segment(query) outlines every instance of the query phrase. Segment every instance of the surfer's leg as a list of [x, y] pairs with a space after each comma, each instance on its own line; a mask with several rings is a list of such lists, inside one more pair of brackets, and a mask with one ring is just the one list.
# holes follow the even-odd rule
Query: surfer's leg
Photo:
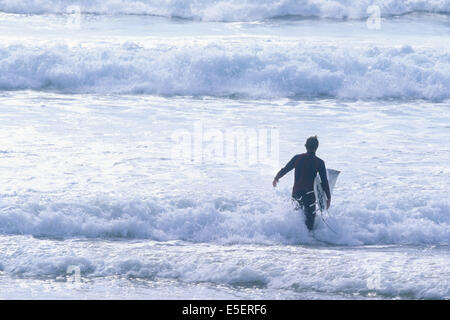
[[308, 229], [308, 230], [312, 231], [314, 227], [315, 214], [310, 212], [306, 212], [305, 210], [305, 216], [306, 218], [305, 223]]
[[315, 196], [313, 192], [305, 194], [303, 199], [305, 218], [305, 223], [307, 227], [310, 231], [314, 229], [315, 212], [316, 208], [315, 203]]
[[315, 197], [314, 192], [308, 193], [306, 193], [301, 191], [294, 194], [292, 195], [293, 199], [297, 201], [296, 210], [302, 209], [305, 215], [305, 223], [307, 227], [310, 232], [312, 230], [314, 226], [315, 214], [316, 207], [315, 206]]
[[292, 199], [296, 202], [295, 205], [295, 210], [299, 210], [302, 209], [303, 211], [303, 204], [302, 200], [303, 200], [304, 193], [300, 192], [296, 192], [296, 193], [292, 195]]

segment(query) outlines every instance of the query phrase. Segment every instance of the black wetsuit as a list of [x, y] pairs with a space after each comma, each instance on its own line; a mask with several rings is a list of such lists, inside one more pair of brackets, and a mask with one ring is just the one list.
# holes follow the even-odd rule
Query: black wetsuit
[[286, 165], [286, 166], [279, 171], [275, 178], [277, 180], [284, 176], [288, 172], [295, 168], [295, 180], [292, 193], [292, 197], [298, 202], [298, 208], [303, 209], [306, 218], [305, 222], [309, 230], [312, 230], [314, 226], [315, 213], [316, 207], [315, 208], [314, 180], [318, 172], [322, 182], [323, 189], [329, 199], [331, 199], [330, 191], [326, 173], [326, 169], [324, 161], [316, 156], [315, 153], [309, 152], [294, 156]]

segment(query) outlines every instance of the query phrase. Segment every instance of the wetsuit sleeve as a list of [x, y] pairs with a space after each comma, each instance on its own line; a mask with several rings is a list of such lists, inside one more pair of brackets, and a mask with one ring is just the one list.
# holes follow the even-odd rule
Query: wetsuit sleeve
[[275, 180], [278, 180], [283, 177], [283, 176], [294, 168], [297, 160], [298, 159], [298, 155], [296, 155], [287, 163], [285, 167], [280, 170], [277, 174], [275, 178]]
[[327, 177], [325, 164], [324, 161], [320, 161], [319, 168], [319, 173], [321, 180], [322, 187], [328, 199], [331, 199], [331, 195], [328, 181]]

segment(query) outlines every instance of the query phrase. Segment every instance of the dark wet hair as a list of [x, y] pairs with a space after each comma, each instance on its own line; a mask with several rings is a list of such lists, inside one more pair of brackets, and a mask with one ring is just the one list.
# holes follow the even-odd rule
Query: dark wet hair
[[319, 142], [317, 136], [310, 136], [306, 141], [305, 146], [308, 152], [315, 152], [317, 149], [319, 145]]

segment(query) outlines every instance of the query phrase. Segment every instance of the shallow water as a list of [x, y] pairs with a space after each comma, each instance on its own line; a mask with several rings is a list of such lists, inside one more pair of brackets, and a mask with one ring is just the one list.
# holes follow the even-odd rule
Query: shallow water
[[[434, 6], [422, 1], [382, 5], [381, 30], [367, 29], [365, 6], [338, 0], [331, 5], [312, 0], [302, 6], [290, 1], [258, 7], [251, 1], [231, 1], [184, 6], [175, 1], [163, 6], [130, 1], [86, 7], [77, 26], [66, 13], [64, 2], [36, 2], [27, 6], [15, 1], [0, 4], [0, 209], [0, 299], [80, 299], [87, 298], [160, 299], [449, 299], [450, 205], [447, 195], [450, 186], [449, 17], [444, 1]], [[274, 190], [271, 185], [274, 174], [294, 155], [302, 152], [305, 138], [316, 133], [321, 141], [318, 153], [329, 168], [340, 170], [330, 210], [317, 220], [314, 234], [307, 231], [302, 213], [295, 211], [290, 199], [293, 176], [290, 172]]]
[[[448, 285], [449, 271], [447, 266], [449, 257], [448, 247], [434, 246], [363, 246], [353, 247], [305, 245], [220, 245], [208, 243], [198, 244], [180, 241], [157, 242], [149, 240], [59, 240], [36, 238], [25, 236], [2, 236], [2, 260], [9, 266], [0, 274], [1, 298], [112, 299], [336, 299], [449, 299]], [[71, 265], [79, 267], [80, 277], [66, 276]]]
[[[0, 230], [2, 234], [2, 297], [35, 298], [118, 298], [125, 294], [127, 298], [338, 298], [448, 298], [448, 230], [448, 199], [441, 195], [448, 185], [448, 148], [440, 143], [449, 137], [445, 127], [450, 121], [444, 116], [447, 104], [422, 101], [394, 102], [389, 106], [379, 102], [294, 101], [290, 100], [265, 101], [89, 95], [66, 95], [28, 92], [4, 93], [2, 108], [2, 170]], [[274, 191], [270, 184], [274, 172], [290, 158], [293, 146], [300, 151], [302, 142], [297, 137], [306, 135], [322, 124], [322, 156], [329, 167], [342, 170], [335, 189], [332, 209], [324, 216], [330, 229], [318, 218], [314, 235], [308, 234], [301, 215], [294, 210], [289, 198], [292, 177], [288, 175]], [[271, 163], [223, 162], [205, 154], [203, 161], [173, 157], [173, 133], [185, 129], [195, 139], [195, 127], [199, 123], [204, 131], [242, 126], [256, 131], [277, 128], [280, 139], [280, 158]], [[73, 290], [65, 275], [69, 266], [79, 266], [83, 283]], [[376, 289], [368, 290], [367, 283], [381, 283]], [[40, 285], [48, 287], [49, 292], [41, 296]]]

